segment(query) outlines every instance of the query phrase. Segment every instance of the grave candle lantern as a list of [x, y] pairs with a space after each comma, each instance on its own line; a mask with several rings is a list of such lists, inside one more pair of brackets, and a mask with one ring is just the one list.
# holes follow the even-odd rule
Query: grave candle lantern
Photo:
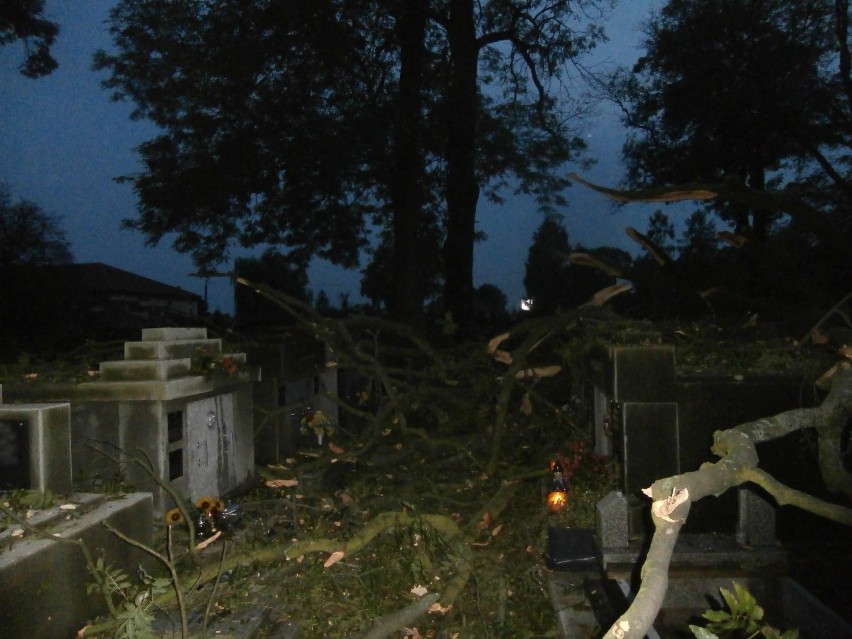
[[548, 511], [555, 514], [565, 510], [568, 506], [568, 492], [565, 485], [565, 477], [563, 469], [559, 461], [552, 461], [550, 464], [550, 469], [552, 473], [552, 479], [551, 488], [547, 496], [546, 500]]

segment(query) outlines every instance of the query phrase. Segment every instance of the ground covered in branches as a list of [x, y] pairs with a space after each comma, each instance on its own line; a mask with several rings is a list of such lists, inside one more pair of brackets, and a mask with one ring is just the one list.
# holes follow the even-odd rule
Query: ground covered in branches
[[[457, 586], [458, 593], [448, 607], [436, 602], [426, 613], [411, 619], [389, 637], [556, 637], [555, 615], [546, 588], [546, 568], [543, 555], [548, 524], [592, 526], [595, 501], [611, 488], [610, 467], [589, 454], [582, 439], [571, 443], [539, 422], [515, 433], [517, 446], [507, 463], [519, 470], [496, 480], [472, 464], [467, 451], [481, 447], [475, 440], [454, 439], [437, 446], [432, 442], [403, 442], [388, 433], [367, 458], [357, 455], [357, 441], [333, 442], [325, 447], [306, 450], [282, 464], [264, 468], [256, 489], [236, 500], [242, 510], [242, 521], [201, 552], [205, 575], [189, 593], [187, 602], [196, 626], [228, 628], [238, 621], [261, 613], [266, 620], [256, 637], [365, 637], [392, 613], [416, 605], [417, 601]], [[555, 521], [543, 504], [548, 460], [557, 450], [577, 455], [569, 510]], [[158, 626], [177, 619], [177, 611], [166, 604]], [[172, 544], [179, 547], [183, 533], [180, 526], [172, 526]], [[335, 561], [335, 548], [358, 548]]]

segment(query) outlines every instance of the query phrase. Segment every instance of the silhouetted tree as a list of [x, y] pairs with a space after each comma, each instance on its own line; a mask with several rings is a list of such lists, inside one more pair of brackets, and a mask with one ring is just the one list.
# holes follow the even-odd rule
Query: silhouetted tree
[[648, 228], [645, 234], [653, 243], [668, 254], [672, 254], [676, 248], [674, 240], [676, 235], [675, 227], [668, 216], [660, 210], [656, 210], [650, 217], [648, 223]]
[[602, 34], [593, 17], [602, 17], [604, 2], [577, 0], [474, 3], [470, 0], [396, 2], [389, 0], [320, 0], [310, 3], [272, 1], [249, 3], [228, 0], [214, 4], [121, 0], [110, 14], [110, 28], [118, 53], [97, 52], [96, 68], [111, 72], [104, 86], [136, 104], [135, 116], [153, 120], [164, 133], [140, 146], [143, 173], [129, 177], [139, 197], [139, 216], [127, 223], [153, 242], [175, 232], [177, 249], [192, 252], [200, 265], [225, 260], [231, 242], [280, 244], [299, 262], [315, 255], [352, 267], [369, 239], [368, 222], [387, 230], [375, 255], [386, 255], [387, 285], [375, 291], [395, 315], [412, 316], [430, 290], [422, 286], [424, 266], [443, 274], [445, 304], [462, 324], [470, 320], [476, 211], [480, 190], [494, 199], [511, 176], [545, 208], [558, 204], [566, 180], [552, 170], [577, 154], [584, 144], [568, 127], [579, 110], [568, 98], [567, 63], [592, 47]]
[[13, 203], [7, 187], [0, 183], [0, 269], [12, 266], [36, 266], [40, 265], [69, 263], [73, 261], [70, 246], [60, 225], [60, 217], [44, 212], [35, 202], [24, 200]]
[[[240, 258], [235, 261], [235, 274], [254, 283], [264, 284], [299, 300], [309, 302], [311, 297], [308, 287], [308, 276], [304, 267], [297, 263], [293, 263], [287, 256], [268, 249], [258, 258]], [[241, 327], [270, 327], [292, 323], [292, 317], [282, 308], [245, 286], [235, 286], [235, 322]]]
[[[645, 50], [631, 74], [621, 73], [616, 91], [627, 114], [625, 122], [634, 132], [623, 149], [633, 186], [660, 185], [731, 178], [757, 189], [765, 189], [770, 173], [813, 159], [841, 142], [835, 117], [837, 88], [827, 72], [826, 59], [836, 48], [833, 34], [833, 4], [828, 0], [789, 1], [785, 0], [672, 0], [649, 22]], [[739, 232], [765, 238], [775, 215], [768, 210], [745, 206], [736, 202], [714, 202], [723, 218], [731, 221]]]
[[532, 243], [529, 249], [525, 269], [524, 284], [527, 296], [533, 300], [533, 313], [538, 314], [547, 314], [555, 312], [559, 308], [570, 308], [570, 292], [566, 269], [566, 260], [571, 251], [568, 234], [558, 217], [549, 214], [534, 233]]
[[58, 25], [44, 17], [44, 0], [3, 0], [0, 4], [0, 46], [21, 40], [24, 48], [24, 60], [19, 69], [21, 74], [30, 78], [38, 78], [49, 74], [57, 68], [58, 64], [49, 50], [59, 32]]
[[494, 285], [486, 283], [481, 285], [475, 289], [473, 304], [474, 320], [480, 333], [487, 331], [493, 332], [496, 328], [501, 327], [508, 322], [509, 314], [507, 309], [508, 301], [507, 297], [501, 289]]

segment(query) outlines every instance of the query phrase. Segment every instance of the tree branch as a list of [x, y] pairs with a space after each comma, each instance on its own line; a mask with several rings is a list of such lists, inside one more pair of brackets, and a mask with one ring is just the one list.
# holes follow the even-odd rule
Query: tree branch
[[638, 639], [645, 636], [659, 613], [668, 585], [668, 571], [678, 534], [688, 515], [692, 503], [708, 495], [720, 495], [731, 488], [750, 481], [764, 488], [781, 505], [794, 505], [832, 520], [852, 526], [852, 509], [825, 502], [783, 485], [757, 466], [759, 460], [755, 444], [775, 439], [804, 428], [816, 428], [821, 438], [826, 430], [831, 433], [830, 441], [834, 441], [835, 430], [843, 428], [852, 411], [852, 367], [846, 366], [836, 374], [830, 392], [819, 407], [793, 410], [767, 418], [745, 423], [724, 431], [716, 431], [712, 451], [722, 458], [717, 462], [703, 464], [699, 470], [657, 480], [646, 492], [653, 500], [651, 511], [655, 529], [648, 554], [641, 572], [642, 582], [639, 591], [627, 611], [621, 615], [605, 634], [604, 639]]

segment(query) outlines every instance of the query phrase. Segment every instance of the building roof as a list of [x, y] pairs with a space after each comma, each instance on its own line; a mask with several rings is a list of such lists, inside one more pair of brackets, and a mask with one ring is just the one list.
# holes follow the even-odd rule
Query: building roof
[[84, 291], [93, 294], [121, 294], [201, 301], [201, 297], [194, 293], [102, 263], [88, 263], [41, 266], [37, 268], [50, 277], [53, 283], [61, 283], [66, 290]]

